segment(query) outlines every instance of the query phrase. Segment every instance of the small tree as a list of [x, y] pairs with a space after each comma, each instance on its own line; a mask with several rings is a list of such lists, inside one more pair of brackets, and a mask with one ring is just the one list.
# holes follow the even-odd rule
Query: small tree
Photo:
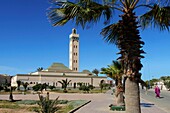
[[94, 73], [97, 77], [99, 73], [99, 70], [97, 69], [95, 69], [91, 72]]
[[170, 81], [166, 81], [168, 82], [164, 82], [165, 85], [168, 90], [170, 90]]
[[71, 81], [70, 79], [68, 82], [67, 78], [66, 80], [58, 81], [62, 86], [63, 90], [64, 88], [63, 92], [67, 93], [67, 87]]
[[19, 80], [15, 81], [17, 82], [17, 90], [20, 90], [21, 81]]
[[41, 84], [37, 84], [32, 87], [34, 91], [39, 91], [41, 86]]
[[22, 84], [24, 88], [24, 96], [26, 93], [26, 91], [29, 84], [26, 82], [24, 83], [23, 81]]
[[3, 84], [4, 88], [4, 89], [6, 92], [11, 90], [7, 88], [12, 85], [9, 83], [8, 82], [8, 81], [5, 77], [5, 83]]
[[36, 85], [32, 87], [34, 91], [41, 91], [41, 94], [43, 90], [47, 88], [48, 85], [45, 83], [43, 84], [36, 84]]
[[43, 67], [40, 67], [36, 70], [39, 72], [43, 70]]
[[102, 93], [104, 86], [104, 80], [101, 80], [100, 84], [99, 85]]
[[56, 106], [58, 102], [58, 98], [60, 97], [58, 97], [54, 100], [50, 100], [49, 98], [49, 94], [47, 91], [47, 96], [45, 97], [41, 96], [43, 95], [38, 94], [39, 96], [40, 102], [38, 104], [40, 108], [40, 111], [38, 112], [45, 113], [54, 113], [59, 110], [59, 107]]

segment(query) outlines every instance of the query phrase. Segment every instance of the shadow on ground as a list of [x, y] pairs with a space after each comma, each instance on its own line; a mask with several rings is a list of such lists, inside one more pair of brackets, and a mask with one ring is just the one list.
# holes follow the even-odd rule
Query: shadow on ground
[[151, 107], [155, 104], [147, 103], [141, 103], [141, 105], [140, 103], [141, 107]]

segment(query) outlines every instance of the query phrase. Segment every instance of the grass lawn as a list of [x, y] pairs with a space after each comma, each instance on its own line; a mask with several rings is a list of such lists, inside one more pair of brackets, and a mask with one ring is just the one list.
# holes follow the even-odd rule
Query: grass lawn
[[[37, 112], [39, 109], [39, 107], [37, 103], [39, 101], [33, 100], [23, 100], [14, 102], [10, 102], [5, 100], [0, 100], [0, 113], [25, 113], [23, 112], [28, 113], [37, 113]], [[67, 113], [75, 108], [76, 108], [81, 105], [87, 102], [86, 100], [75, 100], [71, 101], [63, 100], [58, 100], [58, 102], [57, 107], [58, 105], [60, 109], [56, 112], [59, 113]]]

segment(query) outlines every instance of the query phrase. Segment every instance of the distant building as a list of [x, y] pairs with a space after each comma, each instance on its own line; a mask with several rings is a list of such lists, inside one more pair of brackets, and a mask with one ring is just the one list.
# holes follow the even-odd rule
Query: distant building
[[92, 85], [96, 87], [99, 87], [100, 82], [104, 80], [106, 83], [107, 81], [107, 77], [95, 76], [89, 71], [87, 70], [85, 70], [81, 72], [79, 72], [79, 36], [76, 32], [76, 29], [73, 29], [71, 34], [70, 35], [69, 55], [69, 68], [64, 65], [65, 64], [59, 63], [54, 63], [49, 67], [45, 70], [39, 71], [33, 73], [25, 74], [17, 74], [16, 76], [12, 77], [11, 84], [12, 82], [12, 86], [17, 86], [17, 82], [15, 81], [20, 80], [21, 82], [25, 82], [29, 83], [29, 87], [31, 87], [37, 84], [41, 83], [41, 84], [45, 83], [49, 85], [52, 85], [57, 87], [61, 87], [61, 85], [58, 81], [64, 80], [66, 79], [71, 80], [70, 85], [69, 83], [68, 87], [74, 87], [74, 88], [78, 87], [79, 82], [80, 83], [84, 83], [86, 85]]
[[0, 85], [2, 85], [6, 83], [10, 83], [11, 81], [11, 76], [4, 74], [0, 74]]
[[154, 83], [154, 88], [156, 85], [162, 90], [167, 90], [166, 86], [165, 86], [163, 81], [161, 80], [159, 81]]

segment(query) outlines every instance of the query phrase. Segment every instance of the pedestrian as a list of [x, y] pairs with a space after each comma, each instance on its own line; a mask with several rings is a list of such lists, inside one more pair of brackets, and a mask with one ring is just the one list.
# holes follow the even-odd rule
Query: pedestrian
[[155, 89], [156, 98], [159, 97], [160, 99], [160, 89], [156, 84]]

